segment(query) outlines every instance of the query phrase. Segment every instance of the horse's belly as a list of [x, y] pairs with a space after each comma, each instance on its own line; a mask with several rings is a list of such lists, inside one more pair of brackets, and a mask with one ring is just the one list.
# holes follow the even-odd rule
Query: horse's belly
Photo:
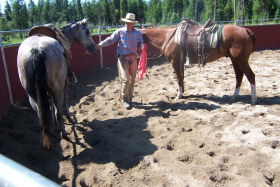
[[[210, 48], [208, 51], [208, 53], [204, 55], [208, 55], [208, 57], [206, 61], [207, 63], [210, 62], [216, 61], [218, 59], [224, 56], [223, 51], [220, 51], [219, 53], [218, 49], [214, 48]], [[197, 52], [193, 51], [189, 51], [189, 55], [188, 55], [190, 63], [193, 64], [198, 64], [198, 56]]]

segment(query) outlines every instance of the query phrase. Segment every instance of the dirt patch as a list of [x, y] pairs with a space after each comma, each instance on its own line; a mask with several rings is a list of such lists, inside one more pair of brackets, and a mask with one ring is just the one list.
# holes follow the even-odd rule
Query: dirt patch
[[49, 153], [43, 150], [39, 140], [41, 131], [36, 115], [27, 102], [15, 106], [0, 120], [0, 153], [24, 165], [64, 186], [276, 186], [280, 184], [280, 114], [280, 73], [280, 50], [266, 50], [253, 53], [250, 60], [252, 69], [256, 75], [258, 102], [254, 107], [250, 103], [250, 84], [244, 76], [240, 96], [233, 102], [229, 101], [235, 86], [235, 74], [229, 59], [223, 58], [206, 65], [204, 73], [198, 66], [185, 70], [185, 91], [183, 99], [174, 101], [177, 91], [177, 86], [172, 66], [163, 59], [150, 61], [148, 69], [151, 79], [146, 79], [136, 83], [135, 92], [135, 108], [128, 110], [123, 109], [118, 100], [120, 88], [120, 84], [116, 68], [106, 68], [78, 77], [79, 84], [70, 90], [69, 94], [70, 104], [70, 111], [75, 121], [74, 125], [65, 120], [67, 131], [74, 143], [70, 143], [57, 137], [58, 133], [57, 127], [53, 127], [53, 133], [52, 140], [53, 148]]

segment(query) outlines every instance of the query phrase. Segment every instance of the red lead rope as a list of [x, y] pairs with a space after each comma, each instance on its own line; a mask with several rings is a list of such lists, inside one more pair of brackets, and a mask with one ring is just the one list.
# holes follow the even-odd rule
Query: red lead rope
[[147, 58], [146, 52], [147, 48], [145, 44], [142, 46], [142, 52], [139, 63], [138, 67], [139, 75], [139, 80], [142, 80], [146, 72]]

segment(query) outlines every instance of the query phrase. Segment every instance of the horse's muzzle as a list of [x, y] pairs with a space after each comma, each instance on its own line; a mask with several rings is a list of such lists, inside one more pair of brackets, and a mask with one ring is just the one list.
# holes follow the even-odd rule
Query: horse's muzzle
[[94, 53], [96, 51], [95, 46], [95, 44], [90, 44], [87, 48], [87, 52], [90, 54]]

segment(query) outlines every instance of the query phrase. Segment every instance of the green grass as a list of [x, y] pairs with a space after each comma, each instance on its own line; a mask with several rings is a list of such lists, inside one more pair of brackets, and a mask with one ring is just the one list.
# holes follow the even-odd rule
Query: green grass
[[9, 44], [20, 43], [24, 40], [19, 38], [14, 38], [10, 37], [8, 41], [4, 41], [3, 39], [3, 44]]

